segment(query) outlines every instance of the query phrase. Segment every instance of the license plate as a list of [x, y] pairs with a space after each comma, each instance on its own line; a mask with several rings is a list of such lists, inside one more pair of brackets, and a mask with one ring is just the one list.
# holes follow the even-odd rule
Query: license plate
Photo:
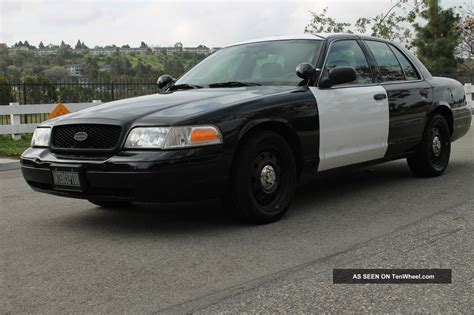
[[82, 191], [82, 187], [80, 177], [78, 170], [72, 169], [53, 169], [52, 172], [54, 185], [55, 189], [63, 190], [67, 190]]

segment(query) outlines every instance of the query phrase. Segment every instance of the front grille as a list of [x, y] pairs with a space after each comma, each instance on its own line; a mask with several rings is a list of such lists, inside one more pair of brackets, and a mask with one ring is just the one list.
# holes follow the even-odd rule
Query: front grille
[[[54, 149], [66, 150], [70, 149], [77, 150], [111, 150], [117, 147], [119, 143], [121, 132], [121, 126], [107, 125], [79, 124], [77, 125], [62, 125], [53, 127], [51, 144]], [[87, 134], [86, 140], [78, 141], [75, 137], [79, 132], [83, 136]]]

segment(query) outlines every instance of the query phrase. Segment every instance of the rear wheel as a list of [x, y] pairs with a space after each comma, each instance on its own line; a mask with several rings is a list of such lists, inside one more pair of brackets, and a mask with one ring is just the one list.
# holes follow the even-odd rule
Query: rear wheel
[[295, 160], [292, 150], [284, 138], [277, 134], [269, 131], [264, 131], [254, 134], [245, 141], [240, 148], [235, 161], [230, 195], [231, 205], [241, 217], [253, 223], [263, 224], [275, 221], [281, 218], [288, 209], [296, 187], [297, 177]]
[[103, 201], [99, 200], [89, 199], [88, 201], [95, 205], [99, 206], [103, 208], [122, 208], [130, 206], [132, 203], [133, 202], [121, 201]]
[[424, 132], [422, 141], [415, 155], [407, 159], [409, 167], [413, 174], [417, 176], [430, 177], [438, 176], [442, 174], [448, 166], [450, 155], [451, 146], [450, 131], [446, 120], [442, 115], [436, 114], [429, 121]]

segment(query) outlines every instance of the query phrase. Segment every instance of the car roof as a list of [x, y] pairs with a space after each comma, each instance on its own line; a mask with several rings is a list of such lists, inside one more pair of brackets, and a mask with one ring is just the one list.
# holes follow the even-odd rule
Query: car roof
[[325, 38], [315, 34], [292, 34], [288, 35], [279, 35], [260, 38], [257, 38], [236, 43], [227, 46], [227, 47], [234, 46], [251, 43], [264, 42], [268, 41], [287, 40], [299, 40], [303, 39], [318, 40], [324, 40]]
[[301, 33], [303, 34], [298, 34], [278, 35], [260, 38], [257, 38], [236, 43], [226, 46], [227, 47], [235, 46], [245, 44], [270, 41], [287, 40], [328, 40], [340, 38], [351, 38], [355, 39], [359, 38], [368, 39], [374, 39], [383, 41], [387, 41], [383, 39], [358, 34], [344, 33], [318, 33], [314, 34], [310, 33]]

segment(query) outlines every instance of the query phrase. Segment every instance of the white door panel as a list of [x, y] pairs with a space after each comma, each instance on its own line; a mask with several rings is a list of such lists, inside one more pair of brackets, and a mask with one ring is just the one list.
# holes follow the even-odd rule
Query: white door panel
[[352, 87], [321, 90], [315, 87], [310, 88], [316, 98], [319, 114], [320, 136], [320, 143], [319, 154], [320, 160], [318, 171], [324, 170], [381, 158], [386, 154], [389, 126], [389, 113], [388, 98], [375, 101], [374, 94], [387, 94], [382, 86], [369, 86], [367, 87]]

